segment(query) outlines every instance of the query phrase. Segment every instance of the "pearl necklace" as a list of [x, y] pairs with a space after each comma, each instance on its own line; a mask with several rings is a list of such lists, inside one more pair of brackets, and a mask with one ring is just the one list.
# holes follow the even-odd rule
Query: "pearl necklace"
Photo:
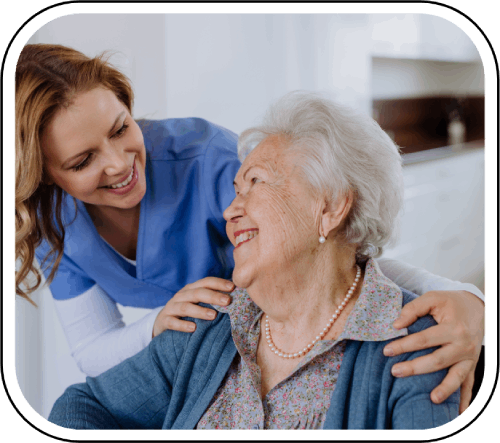
[[352, 285], [348, 291], [344, 299], [328, 322], [326, 326], [319, 335], [315, 337], [315, 339], [300, 351], [295, 353], [286, 353], [277, 347], [272, 340], [268, 315], [266, 315], [265, 322], [265, 334], [268, 345], [273, 352], [280, 357], [289, 359], [294, 358], [301, 357], [308, 353], [316, 342], [324, 337], [347, 304], [354, 292], [361, 274], [361, 268], [356, 264], [357, 270], [355, 279]]

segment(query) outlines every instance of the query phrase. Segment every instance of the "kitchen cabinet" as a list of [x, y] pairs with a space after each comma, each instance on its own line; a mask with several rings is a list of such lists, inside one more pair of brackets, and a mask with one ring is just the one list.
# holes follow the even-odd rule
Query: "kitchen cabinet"
[[441, 17], [427, 14], [371, 14], [372, 44], [371, 52], [373, 57], [385, 57], [409, 59], [415, 59], [436, 60], [454, 62], [480, 62], [480, 56], [474, 44], [465, 32], [455, 24]]
[[455, 280], [472, 283], [484, 291], [484, 148], [473, 147], [446, 157], [405, 165], [403, 170], [405, 188], [404, 209], [401, 221], [401, 234], [397, 246], [384, 252], [385, 257], [395, 258], [426, 269], [431, 272]]

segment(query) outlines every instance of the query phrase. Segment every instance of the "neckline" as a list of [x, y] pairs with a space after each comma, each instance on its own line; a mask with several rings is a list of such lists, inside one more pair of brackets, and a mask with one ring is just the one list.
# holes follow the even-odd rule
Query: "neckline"
[[[118, 251], [107, 241], [100, 235], [99, 235], [102, 240], [117, 254], [126, 261], [134, 266], [136, 266], [136, 264], [137, 260], [134, 260], [130, 259], [122, 254]], [[137, 254], [136, 257], [137, 259]]]
[[[146, 149], [146, 164], [145, 168], [146, 192], [139, 204], [140, 205], [139, 214], [139, 223], [136, 250], [136, 258], [135, 263], [131, 263], [129, 259], [118, 252], [99, 234], [83, 202], [79, 199], [75, 199], [77, 203], [77, 211], [80, 211], [99, 248], [101, 253], [108, 257], [112, 257], [116, 260], [115, 256], [113, 256], [112, 251], [116, 252], [120, 256], [124, 258], [128, 262], [136, 267], [136, 278], [142, 280], [143, 261], [144, 254], [142, 254], [143, 249], [144, 237], [143, 233], [145, 228], [146, 219], [145, 214], [147, 206], [147, 201], [151, 187], [149, 169], [149, 156]], [[117, 266], [128, 276], [129, 275], [121, 266]], [[74, 198], [67, 194], [68, 199]], [[109, 245], [111, 250], [105, 246]]]

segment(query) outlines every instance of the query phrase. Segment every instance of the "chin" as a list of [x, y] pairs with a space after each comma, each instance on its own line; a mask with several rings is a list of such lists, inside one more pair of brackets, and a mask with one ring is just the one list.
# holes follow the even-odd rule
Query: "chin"
[[232, 280], [235, 285], [240, 288], [244, 289], [249, 287], [251, 283], [252, 280], [249, 274], [249, 272], [246, 272], [237, 266], [236, 265], [233, 271]]

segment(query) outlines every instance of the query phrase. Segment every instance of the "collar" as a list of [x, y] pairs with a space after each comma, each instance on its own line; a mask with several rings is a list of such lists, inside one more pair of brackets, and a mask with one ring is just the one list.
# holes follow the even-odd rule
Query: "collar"
[[[360, 341], [383, 341], [407, 335], [407, 329], [395, 330], [391, 324], [399, 317], [402, 307], [403, 297], [401, 289], [393, 282], [383, 275], [375, 260], [370, 259], [366, 262], [364, 279], [361, 292], [356, 303], [347, 320], [345, 327], [338, 340], [346, 339]], [[232, 301], [229, 305], [224, 307], [213, 305], [216, 310], [229, 315], [233, 331], [243, 331], [254, 332], [257, 324], [263, 313], [261, 309], [254, 303], [245, 289], [235, 288], [231, 294]]]

